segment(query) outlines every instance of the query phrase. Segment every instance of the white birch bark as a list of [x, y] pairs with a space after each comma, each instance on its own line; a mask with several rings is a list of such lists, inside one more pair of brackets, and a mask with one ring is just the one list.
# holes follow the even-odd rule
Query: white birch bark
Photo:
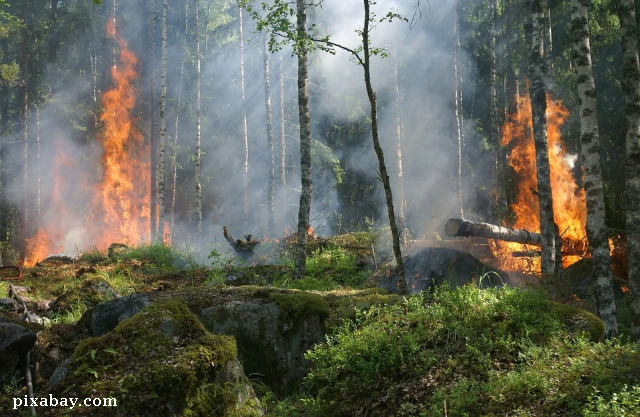
[[161, 69], [160, 116], [160, 131], [158, 151], [158, 216], [159, 220], [158, 227], [158, 238], [164, 242], [165, 208], [165, 161], [166, 125], [166, 96], [167, 88], [166, 84], [167, 72], [167, 17], [168, 5], [167, 0], [163, 0], [162, 10], [161, 57], [162, 65]]
[[593, 283], [597, 314], [604, 321], [606, 338], [615, 337], [618, 333], [611, 264], [608, 241], [601, 167], [600, 144], [596, 103], [596, 89], [593, 76], [588, 23], [588, 10], [589, 0], [571, 0], [571, 33], [573, 40], [573, 48], [572, 55], [578, 75], [577, 80], [579, 99], [581, 130], [581, 148], [587, 211], [587, 234], [593, 261]]
[[196, 209], [196, 232], [200, 240], [202, 236], [202, 198], [201, 175], [201, 88], [200, 53], [199, 12], [200, 4], [199, 0], [195, 0], [195, 20], [194, 24], [195, 36], [196, 70], [196, 120], [195, 124], [196, 129], [195, 154], [195, 187]]
[[301, 180], [301, 191], [298, 216], [296, 258], [293, 273], [293, 279], [299, 279], [304, 277], [306, 266], [306, 248], [312, 193], [311, 164], [311, 140], [308, 83], [308, 54], [306, 41], [307, 37], [306, 28], [306, 5], [304, 0], [296, 0], [297, 20], [297, 35], [299, 47], [297, 55], [298, 61], [298, 98], [300, 133], [300, 158]]

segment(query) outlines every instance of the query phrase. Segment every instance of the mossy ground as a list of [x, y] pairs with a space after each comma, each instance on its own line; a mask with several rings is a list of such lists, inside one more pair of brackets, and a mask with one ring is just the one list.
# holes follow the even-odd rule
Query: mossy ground
[[[148, 248], [114, 260], [101, 253], [86, 254], [74, 264], [45, 264], [25, 270], [26, 279], [18, 284], [32, 287], [30, 299], [54, 299], [64, 291], [78, 286], [88, 277], [102, 277], [123, 295], [135, 292], [154, 292], [153, 298], [163, 302], [176, 298], [189, 307], [169, 308], [157, 317], [178, 316], [224, 300], [265, 298], [280, 303], [284, 321], [295, 319], [303, 310], [312, 309], [325, 317], [325, 330], [330, 336], [330, 343], [318, 345], [308, 357], [315, 366], [300, 394], [283, 400], [262, 388], [269, 415], [290, 416], [366, 415], [440, 416], [445, 399], [451, 416], [476, 415], [498, 416], [597, 415], [599, 409], [611, 416], [621, 409], [629, 415], [640, 412], [637, 387], [640, 383], [640, 357], [636, 348], [622, 341], [601, 342], [602, 324], [595, 316], [579, 308], [550, 302], [534, 292], [510, 289], [481, 291], [469, 286], [405, 298], [365, 286], [367, 271], [355, 266], [356, 251], [339, 248], [340, 242], [333, 242], [311, 253], [307, 277], [293, 283], [286, 258], [280, 265], [256, 265], [229, 264], [217, 271], [246, 274], [263, 286], [203, 286], [211, 277], [211, 270], [197, 265], [179, 269], [163, 249]], [[143, 383], [117, 370], [118, 379], [107, 376], [124, 364], [137, 366], [136, 355], [155, 358], [168, 352], [153, 347], [162, 335], [149, 335], [154, 342], [128, 347], [127, 357], [115, 347], [125, 336], [137, 339], [148, 331], [129, 324], [99, 339], [81, 341], [77, 352], [82, 359], [76, 365], [75, 372], [85, 363], [86, 367], [74, 376], [78, 390], [82, 384], [96, 388], [135, 389]], [[196, 414], [210, 408], [209, 399], [221, 405], [230, 392], [213, 386], [194, 390], [184, 406]], [[194, 323], [192, 335], [200, 347], [183, 347], [177, 364], [195, 356], [207, 357], [206, 346], [214, 348], [220, 339], [208, 340]], [[189, 386], [195, 375], [185, 371], [174, 378], [151, 366], [158, 372], [145, 374], [147, 382], [167, 376], [172, 383]], [[628, 326], [628, 309], [618, 308], [623, 334]], [[573, 304], [593, 312], [588, 299]], [[360, 245], [367, 236], [348, 241], [347, 245]], [[0, 291], [6, 290], [6, 283], [0, 282]], [[159, 392], [167, 387], [159, 383]]]
[[[119, 412], [134, 416], [170, 415], [176, 413], [186, 416], [224, 416], [228, 408], [234, 405], [220, 390], [206, 388], [225, 365], [237, 356], [236, 344], [232, 337], [209, 334], [184, 304], [175, 300], [162, 300], [144, 309], [137, 315], [120, 323], [115, 330], [101, 337], [85, 339], [77, 346], [65, 385], [65, 392], [80, 397], [86, 396], [115, 397], [119, 400]], [[77, 413], [83, 414], [81, 408]]]
[[[603, 329], [601, 321], [586, 311], [550, 302], [542, 294], [517, 289], [481, 290], [471, 285], [453, 289], [444, 286], [433, 293], [410, 297], [396, 305], [378, 308], [359, 314], [356, 323], [347, 322], [324, 344], [318, 345], [307, 356], [315, 365], [301, 390], [305, 394], [269, 404], [270, 415], [293, 416], [367, 415], [372, 416], [442, 416], [445, 400], [449, 416], [527, 416], [582, 415], [590, 409], [613, 409], [611, 403], [626, 388], [640, 385], [640, 354], [635, 346], [618, 341], [601, 342]], [[627, 403], [632, 403], [636, 391], [632, 390]], [[636, 415], [640, 410], [637, 406], [628, 415]]]

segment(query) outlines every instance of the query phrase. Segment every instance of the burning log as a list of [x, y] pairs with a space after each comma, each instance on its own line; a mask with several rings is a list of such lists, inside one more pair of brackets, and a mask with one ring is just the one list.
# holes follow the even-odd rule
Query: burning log
[[449, 219], [445, 227], [446, 236], [455, 237], [461, 236], [466, 237], [475, 236], [532, 245], [537, 246], [541, 246], [541, 238], [540, 234], [521, 229], [516, 229], [480, 222], [469, 221], [461, 219]]
[[239, 239], [235, 240], [231, 237], [226, 226], [223, 226], [223, 235], [230, 245], [238, 254], [242, 259], [247, 260], [253, 256], [254, 249], [260, 242], [252, 238], [252, 235], [245, 235], [245, 241]]

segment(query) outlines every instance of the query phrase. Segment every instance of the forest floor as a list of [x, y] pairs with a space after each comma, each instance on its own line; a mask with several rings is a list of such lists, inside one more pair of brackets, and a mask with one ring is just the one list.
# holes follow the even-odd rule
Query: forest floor
[[[249, 265], [212, 251], [209, 265], [199, 264], [188, 254], [158, 245], [145, 245], [112, 254], [93, 250], [74, 259], [47, 260], [24, 270], [24, 279], [10, 282], [27, 288], [28, 307], [50, 321], [46, 326], [74, 325], [93, 307], [111, 295], [75, 292], [89, 281], [103, 280], [122, 296], [137, 293], [173, 293], [179, 290], [241, 286], [293, 289], [323, 296], [332, 311], [323, 324], [326, 338], [305, 354], [313, 366], [298, 388], [284, 397], [276, 394], [262, 381], [251, 382], [266, 414], [276, 416], [583, 416], [640, 415], [640, 351], [625, 338], [604, 342], [602, 322], [587, 310], [593, 309], [589, 300], [569, 305], [549, 301], [536, 287], [480, 289], [474, 284], [453, 287], [446, 283], [435, 290], [401, 298], [379, 289], [360, 292], [354, 290], [375, 286], [373, 270], [387, 267], [378, 259], [370, 263], [372, 236], [362, 233], [316, 243], [309, 256], [306, 279], [291, 281], [292, 258], [282, 246], [271, 245], [277, 253], [259, 254], [268, 264]], [[3, 382], [0, 392], [0, 414], [8, 416], [10, 398], [25, 396], [24, 380], [11, 376]], [[8, 293], [10, 281], [0, 281], [0, 297]], [[36, 378], [36, 386], [45, 387], [48, 381]]]

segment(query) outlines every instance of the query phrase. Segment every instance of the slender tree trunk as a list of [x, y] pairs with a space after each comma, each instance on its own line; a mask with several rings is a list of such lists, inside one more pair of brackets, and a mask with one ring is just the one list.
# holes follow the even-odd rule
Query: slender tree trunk
[[23, 154], [23, 180], [22, 223], [21, 228], [22, 238], [22, 256], [26, 259], [26, 239], [29, 235], [28, 225], [30, 220], [29, 215], [29, 200], [28, 196], [29, 182], [29, 144], [28, 142], [29, 134], [28, 130], [29, 126], [28, 114], [29, 116], [29, 78], [28, 74], [29, 52], [29, 16], [30, 12], [29, 5], [30, 1], [24, 1], [24, 24], [21, 63], [21, 70], [22, 74], [21, 81], [22, 85], [21, 94], [21, 109], [20, 113], [22, 128]]
[[156, 75], [155, 54], [156, 44], [155, 40], [157, 12], [152, 0], [150, 7], [150, 20], [148, 36], [149, 38], [149, 60], [148, 64], [149, 72], [149, 90], [150, 94], [149, 99], [150, 137], [150, 174], [151, 179], [150, 190], [150, 240], [154, 242], [157, 237], [158, 228], [157, 205], [158, 187], [157, 166], [158, 160], [157, 145], [158, 137], [157, 135], [158, 131], [156, 113], [156, 100], [155, 81]]
[[462, 130], [460, 112], [460, 91], [459, 93], [460, 87], [458, 81], [458, 65], [459, 43], [458, 14], [458, 2], [455, 0], [454, 9], [454, 29], [456, 37], [456, 44], [454, 50], [454, 67], [455, 89], [455, 102], [454, 106], [456, 142], [457, 142], [457, 164], [456, 187], [458, 195], [459, 214], [460, 218], [464, 218], [463, 187], [462, 169], [463, 165], [462, 160]]
[[398, 178], [399, 202], [398, 206], [399, 210], [399, 217], [400, 239], [403, 246], [406, 242], [405, 229], [406, 228], [405, 207], [403, 168], [403, 158], [402, 153], [403, 149], [402, 134], [402, 127], [400, 101], [400, 84], [398, 72], [398, 57], [397, 50], [394, 49], [394, 56], [395, 100], [394, 104], [396, 116], [395, 125], [396, 123], [396, 150], [398, 173]]
[[542, 41], [542, 21], [544, 17], [539, 0], [527, 0], [527, 9], [524, 13], [531, 14], [526, 24], [526, 29], [529, 33], [528, 73], [531, 84], [529, 91], [531, 102], [534, 140], [536, 153], [537, 179], [540, 216], [540, 226], [542, 238], [542, 249], [541, 270], [543, 283], [545, 283], [552, 298], [556, 297], [556, 282], [562, 278], [553, 276], [557, 273], [556, 265], [556, 250], [560, 250], [556, 245], [556, 227], [554, 220], [550, 180], [550, 173], [547, 132], [546, 106], [546, 88], [544, 82], [545, 75], [544, 70], [545, 65]]
[[543, 27], [543, 36], [545, 59], [547, 70], [548, 75], [551, 79], [553, 76], [552, 44], [551, 14], [549, 4], [549, 0], [541, 0], [543, 11], [544, 16]]
[[200, 0], [195, 0], [195, 20], [194, 25], [195, 35], [196, 69], [196, 132], [195, 155], [195, 174], [196, 220], [196, 229], [199, 241], [202, 237], [202, 199], [201, 176], [201, 83], [200, 60], [200, 49], [199, 16]]
[[513, 64], [512, 49], [509, 45], [513, 40], [514, 35], [512, 27], [512, 18], [513, 12], [509, 0], [507, 0], [506, 18], [507, 20], [507, 28], [506, 32], [507, 42], [505, 42], [506, 56], [506, 63], [507, 93], [507, 110], [508, 114], [513, 115], [517, 113], [519, 93], [519, 83], [517, 78], [513, 69]]
[[283, 191], [283, 202], [286, 206], [287, 202], [286, 175], [286, 143], [285, 120], [284, 91], [284, 70], [285, 72], [283, 53], [281, 53], [280, 56], [279, 82], [280, 88], [280, 122], [281, 144], [281, 158], [280, 162], [281, 168], [281, 184]]
[[166, 85], [167, 69], [167, 19], [168, 5], [167, 0], [163, 0], [162, 11], [162, 31], [161, 50], [162, 58], [161, 68], [160, 117], [160, 137], [158, 153], [158, 216], [159, 220], [158, 227], [158, 238], [164, 242], [165, 220], [165, 159], [166, 127], [166, 93], [167, 89]]
[[587, 215], [587, 232], [593, 263], [594, 294], [596, 301], [596, 307], [599, 317], [604, 321], [606, 338], [615, 337], [618, 333], [613, 285], [613, 280], [607, 233], [603, 187], [601, 170], [600, 147], [596, 101], [596, 89], [593, 76], [588, 23], [588, 0], [571, 0], [571, 32], [573, 39], [573, 46], [572, 57], [575, 63], [578, 75], [577, 79], [579, 98], [581, 127], [582, 161], [584, 169], [584, 184], [586, 197]]
[[298, 98], [300, 133], [300, 158], [301, 180], [301, 191], [298, 218], [296, 253], [296, 258], [293, 273], [293, 279], [299, 279], [304, 277], [306, 266], [306, 248], [312, 193], [311, 162], [311, 140], [308, 83], [308, 54], [306, 42], [307, 35], [306, 30], [306, 6], [304, 0], [296, 0], [297, 12], [297, 36], [299, 40], [299, 48], [297, 52], [298, 62]]
[[249, 159], [248, 138], [246, 112], [245, 93], [244, 66], [244, 45], [243, 22], [243, 17], [242, 8], [239, 7], [239, 32], [240, 54], [241, 96], [241, 118], [243, 141], [244, 164], [243, 169], [243, 228], [246, 229], [248, 225], [248, 175]]
[[51, 26], [50, 33], [48, 38], [49, 44], [49, 62], [55, 62], [57, 58], [58, 29], [57, 26], [58, 12], [58, 8], [59, 0], [51, 0], [50, 9], [50, 14]]
[[383, 151], [380, 145], [378, 134], [376, 94], [372, 87], [370, 73], [369, 34], [370, 16], [370, 0], [364, 0], [365, 15], [364, 20], [364, 28], [362, 32], [362, 39], [364, 58], [364, 66], [363, 64], [365, 82], [367, 93], [371, 107], [371, 113], [372, 133], [374, 148], [378, 159], [380, 176], [383, 183], [393, 242], [393, 247], [397, 265], [396, 269], [398, 274], [401, 294], [405, 294], [407, 290], [407, 285], [404, 273], [404, 265], [402, 257], [399, 234], [396, 222], [392, 193], [385, 163]]
[[500, 152], [497, 103], [496, 68], [496, 32], [497, 10], [498, 7], [497, 0], [492, 0], [491, 6], [492, 8], [492, 17], [490, 41], [490, 107], [489, 111], [490, 123], [490, 140], [492, 147], [491, 158], [491, 186], [492, 218], [494, 222], [499, 222], [499, 207], [500, 195], [498, 185], [499, 169], [498, 164], [499, 160], [498, 156]]
[[175, 213], [175, 206], [177, 190], [177, 155], [178, 147], [179, 125], [181, 110], [181, 106], [183, 86], [184, 69], [186, 57], [187, 56], [186, 52], [189, 22], [188, 9], [189, 11], [189, 0], [185, 0], [185, 24], [183, 48], [183, 56], [181, 62], [179, 88], [178, 97], [176, 107], [175, 130], [174, 135], [173, 156], [172, 160], [173, 164], [171, 212], [170, 217], [170, 226], [169, 243], [170, 245], [173, 236]]
[[632, 327], [631, 333], [632, 339], [640, 345], [640, 205], [637, 200], [640, 193], [640, 68], [638, 48], [638, 38], [634, 0], [618, 0], [618, 15], [620, 19], [621, 35], [623, 59], [622, 64], [622, 89], [627, 123], [626, 146], [626, 180], [625, 184], [627, 252], [629, 291], [628, 303], [631, 311]]
[[40, 229], [41, 211], [41, 169], [40, 152], [41, 148], [40, 137], [40, 117], [39, 106], [36, 106], [36, 167], [37, 186], [36, 207], [36, 228]]
[[265, 88], [265, 98], [266, 120], [267, 136], [269, 151], [269, 158], [268, 191], [268, 232], [269, 236], [274, 236], [274, 194], [275, 172], [275, 153], [272, 126], [272, 115], [270, 93], [270, 87], [269, 60], [266, 33], [263, 37], [263, 54], [264, 66]]

